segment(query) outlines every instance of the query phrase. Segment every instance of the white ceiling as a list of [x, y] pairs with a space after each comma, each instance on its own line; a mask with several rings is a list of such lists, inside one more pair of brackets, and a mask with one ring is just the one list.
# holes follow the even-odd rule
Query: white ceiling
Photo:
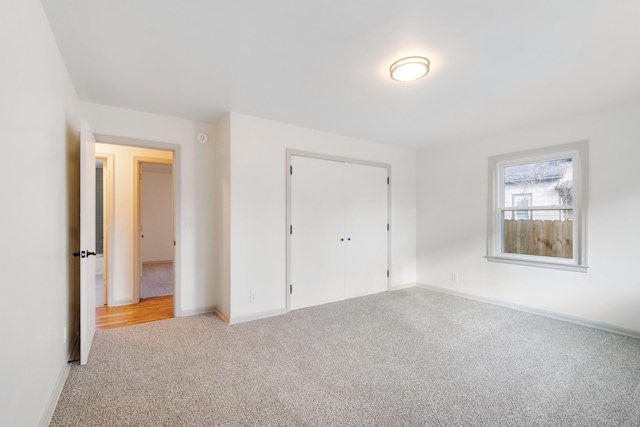
[[[410, 147], [454, 142], [528, 124], [557, 118], [640, 97], [640, 0], [340, 0], [309, 1], [299, 0], [41, 0], [79, 96], [81, 100], [205, 122], [216, 122], [225, 112], [232, 111], [357, 138]], [[414, 83], [397, 83], [387, 76], [391, 62], [409, 55], [424, 55], [432, 61], [429, 76]]]

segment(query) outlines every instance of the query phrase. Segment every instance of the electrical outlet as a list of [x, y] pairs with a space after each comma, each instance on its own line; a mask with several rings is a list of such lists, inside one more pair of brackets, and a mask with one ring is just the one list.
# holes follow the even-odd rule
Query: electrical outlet
[[250, 302], [254, 302], [256, 297], [255, 291], [250, 291]]
[[451, 281], [455, 283], [458, 283], [459, 281], [459, 277], [458, 273], [454, 273], [456, 272], [452, 273], [451, 277]]

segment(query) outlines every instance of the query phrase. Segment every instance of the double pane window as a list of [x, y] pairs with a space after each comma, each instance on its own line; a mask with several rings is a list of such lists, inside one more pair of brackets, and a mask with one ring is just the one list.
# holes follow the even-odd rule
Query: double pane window
[[579, 270], [583, 271], [586, 267], [586, 170], [587, 146], [586, 142], [565, 145], [527, 152], [491, 157], [490, 162], [492, 196], [490, 213], [489, 248], [488, 258], [492, 261], [507, 262]]

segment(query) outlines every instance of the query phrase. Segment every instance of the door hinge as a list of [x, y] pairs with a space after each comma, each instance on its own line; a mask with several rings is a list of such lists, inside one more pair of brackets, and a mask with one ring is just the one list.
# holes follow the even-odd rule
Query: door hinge
[[292, 225], [290, 225], [290, 234], [292, 234]]
[[290, 284], [290, 294], [292, 294], [292, 284]]
[[389, 278], [389, 270], [387, 270], [387, 278]]
[[292, 166], [290, 166], [290, 175], [292, 175]]
[[390, 229], [390, 227], [388, 223], [387, 225], [387, 231], [391, 230]]
[[388, 176], [387, 178], [387, 184], [391, 183], [390, 182], [390, 178]]

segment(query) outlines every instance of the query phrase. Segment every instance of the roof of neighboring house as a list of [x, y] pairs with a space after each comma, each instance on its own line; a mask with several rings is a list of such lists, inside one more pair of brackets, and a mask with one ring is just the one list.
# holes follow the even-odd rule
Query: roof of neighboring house
[[562, 178], [571, 166], [571, 158], [566, 159], [552, 160], [552, 161], [505, 167], [505, 173], [504, 180], [505, 184], [515, 184], [523, 182], [538, 182], [554, 180]]

